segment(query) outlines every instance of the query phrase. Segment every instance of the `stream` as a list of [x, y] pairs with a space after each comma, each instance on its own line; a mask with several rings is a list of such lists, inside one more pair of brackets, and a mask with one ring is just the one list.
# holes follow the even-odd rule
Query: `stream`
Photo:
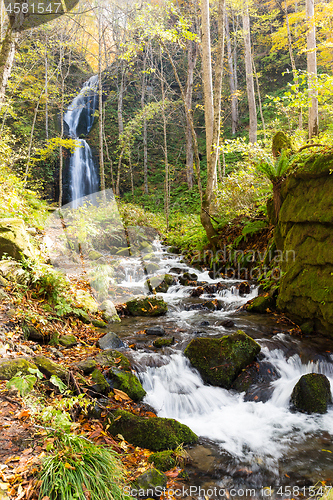
[[[190, 268], [176, 255], [170, 254], [159, 242], [155, 242], [155, 252], [150, 261], [156, 265], [152, 275], [173, 274], [176, 281], [182, 272], [197, 273], [198, 281], [212, 284], [221, 283], [225, 286], [215, 293], [205, 294], [198, 298], [190, 297], [193, 287], [176, 284], [170, 287], [167, 293], [158, 293], [168, 304], [169, 311], [166, 316], [155, 318], [124, 318], [120, 324], [112, 325], [111, 330], [119, 335], [127, 346], [134, 344], [136, 349], [125, 348], [147, 393], [144, 402], [154, 408], [158, 416], [174, 418], [190, 427], [199, 437], [199, 444], [188, 450], [193, 462], [189, 468], [190, 484], [206, 489], [217, 487], [238, 492], [233, 498], [243, 498], [243, 489], [255, 489], [254, 498], [270, 493], [270, 498], [290, 498], [288, 487], [294, 488], [293, 493], [305, 493], [308, 497], [308, 489], [320, 480], [333, 480], [333, 407], [325, 415], [309, 415], [290, 410], [289, 403], [292, 390], [301, 375], [313, 372], [326, 374], [333, 388], [333, 368], [332, 341], [322, 338], [302, 338], [289, 335], [287, 325], [279, 324], [273, 316], [250, 314], [238, 308], [257, 295], [257, 288], [252, 286], [249, 294], [240, 296], [236, 280], [210, 279], [209, 273]], [[220, 337], [236, 330], [241, 328], [261, 345], [260, 365], [272, 375], [262, 378], [249, 395], [204, 384], [198, 372], [191, 367], [183, 351], [192, 338], [200, 336]], [[116, 276], [119, 287], [137, 294], [144, 291], [146, 276], [137, 258], [122, 258]], [[175, 339], [174, 345], [158, 350], [151, 345], [155, 337], [142, 334], [142, 330], [152, 326], [160, 326]], [[219, 301], [221, 309], [213, 312], [199, 308], [203, 301], [214, 298]], [[230, 319], [235, 323], [232, 328], [220, 325]]]

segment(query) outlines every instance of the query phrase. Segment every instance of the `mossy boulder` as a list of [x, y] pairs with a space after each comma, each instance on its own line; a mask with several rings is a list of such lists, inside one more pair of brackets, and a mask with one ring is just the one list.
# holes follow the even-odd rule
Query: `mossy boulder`
[[154, 317], [166, 314], [168, 309], [166, 304], [163, 299], [150, 296], [148, 297], [143, 297], [130, 300], [126, 303], [127, 309], [131, 316], [150, 316]]
[[254, 361], [261, 349], [260, 345], [239, 329], [236, 333], [220, 338], [197, 338], [192, 340], [186, 348], [184, 353], [189, 359], [193, 367], [197, 369], [206, 383], [225, 388], [229, 390], [242, 369]]
[[153, 342], [153, 346], [157, 348], [160, 348], [167, 347], [173, 344], [174, 342], [174, 337], [164, 337], [166, 338], [161, 338], [157, 339]]
[[36, 258], [36, 251], [30, 241], [28, 232], [26, 230], [25, 224], [23, 220], [14, 218], [2, 218], [0, 221], [0, 259], [5, 253], [17, 261], [21, 260], [22, 256], [34, 259]]
[[[164, 274], [166, 275], [153, 276], [153, 277], [149, 279], [150, 286], [158, 293], [165, 293], [168, 291], [169, 287], [176, 283], [175, 277], [169, 274]], [[147, 284], [148, 286], [148, 281]]]
[[91, 358], [88, 358], [79, 362], [74, 365], [77, 369], [81, 370], [85, 375], [87, 375], [93, 372], [97, 365], [97, 361]]
[[119, 322], [121, 321], [119, 317], [114, 304], [111, 300], [107, 299], [105, 300], [104, 300], [100, 307], [100, 308], [102, 312], [103, 319], [108, 323], [112, 323]]
[[327, 410], [327, 405], [332, 402], [330, 383], [327, 377], [322, 374], [311, 373], [302, 376], [295, 386], [291, 396], [291, 401], [297, 410], [311, 414], [312, 413], [317, 413], [324, 414]]
[[4, 358], [0, 360], [0, 380], [9, 380], [16, 375], [16, 373], [20, 372], [23, 374], [29, 374], [29, 368], [34, 369], [38, 367], [33, 363], [31, 359], [24, 358], [20, 358], [8, 359]]
[[[139, 476], [136, 480], [133, 485], [134, 488], [140, 491], [147, 492], [147, 494], [160, 497], [160, 493], [167, 485], [168, 479], [166, 475], [153, 468], [148, 470]], [[145, 496], [144, 494], [139, 496]], [[156, 490], [156, 493], [153, 491]]]
[[74, 347], [76, 344], [77, 346], [77, 340], [75, 336], [70, 334], [65, 334], [67, 335], [61, 335], [59, 338], [58, 343], [62, 346], [67, 348]]
[[89, 260], [94, 261], [98, 260], [102, 258], [103, 258], [103, 256], [100, 252], [93, 250], [91, 250], [88, 255]]
[[176, 448], [181, 444], [187, 445], [196, 443], [198, 439], [196, 435], [192, 432], [190, 428], [173, 419], [156, 417], [152, 418], [139, 417], [123, 410], [116, 410], [111, 418], [107, 419], [109, 425], [108, 432], [113, 435], [121, 434], [127, 441], [136, 446], [149, 449], [153, 451], [159, 451]]
[[122, 370], [129, 371], [131, 370], [130, 360], [120, 352], [116, 350], [106, 350], [97, 355], [94, 359], [100, 366], [104, 368], [111, 367], [115, 367]]
[[33, 362], [38, 368], [41, 372], [49, 378], [53, 375], [55, 375], [63, 380], [67, 380], [68, 376], [68, 370], [44, 356], [35, 356], [32, 360]]
[[92, 380], [93, 380], [94, 384], [91, 388], [93, 391], [102, 394], [106, 394], [110, 392], [110, 387], [106, 379], [100, 370], [96, 369], [92, 372], [91, 376]]
[[264, 294], [266, 295], [261, 295], [253, 299], [247, 304], [246, 309], [249, 312], [262, 314], [266, 313], [275, 309], [275, 300], [268, 294]]
[[143, 388], [138, 378], [132, 373], [127, 371], [123, 371], [116, 368], [111, 368], [107, 373], [107, 377], [111, 382], [112, 388], [118, 389], [126, 393], [133, 401], [137, 402], [142, 400], [146, 394], [146, 392]]
[[154, 465], [155, 468], [159, 470], [164, 472], [169, 470], [175, 467], [177, 464], [176, 460], [172, 451], [168, 450], [164, 450], [166, 451], [157, 452], [150, 455], [148, 459], [148, 463], [150, 463]]
[[81, 307], [82, 308], [87, 312], [92, 314], [98, 312], [98, 305], [96, 301], [90, 294], [90, 293], [84, 290], [77, 290], [75, 296], [77, 302], [80, 308]]
[[105, 328], [107, 327], [107, 323], [104, 321], [100, 320], [92, 319], [92, 321], [91, 321], [93, 325], [94, 326], [98, 328]]

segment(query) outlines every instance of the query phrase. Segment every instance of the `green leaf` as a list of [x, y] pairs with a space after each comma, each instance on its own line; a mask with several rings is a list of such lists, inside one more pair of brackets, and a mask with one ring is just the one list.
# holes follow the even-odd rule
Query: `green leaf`
[[33, 387], [37, 380], [37, 377], [34, 375], [19, 376], [15, 375], [12, 379], [8, 381], [6, 385], [7, 389], [16, 389], [19, 393], [21, 397], [23, 397], [27, 395], [33, 388]]
[[62, 381], [58, 376], [54, 375], [52, 375], [50, 379], [50, 381], [54, 386], [58, 387], [59, 391], [62, 393], [64, 393], [67, 389], [67, 385], [63, 382]]

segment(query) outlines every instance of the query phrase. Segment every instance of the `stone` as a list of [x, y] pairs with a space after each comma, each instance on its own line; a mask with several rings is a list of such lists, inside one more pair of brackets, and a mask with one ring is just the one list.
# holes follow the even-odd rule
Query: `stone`
[[332, 402], [330, 383], [327, 377], [323, 374], [311, 373], [302, 376], [295, 386], [291, 396], [291, 400], [295, 408], [300, 411], [311, 414], [314, 413], [318, 413], [322, 414], [327, 412], [327, 405]]
[[70, 334], [66, 335], [62, 335], [60, 336], [58, 341], [60, 345], [65, 347], [68, 348], [72, 347], [76, 345], [77, 345], [77, 340], [75, 336]]
[[87, 358], [87, 359], [81, 361], [73, 365], [84, 373], [84, 375], [88, 375], [93, 372], [97, 365], [97, 361], [91, 358]]
[[79, 307], [83, 308], [86, 312], [93, 314], [98, 312], [98, 305], [96, 301], [90, 294], [90, 293], [84, 290], [77, 290], [75, 294], [75, 298], [79, 306]]
[[28, 272], [22, 268], [20, 263], [15, 261], [5, 260], [0, 262], [0, 275], [8, 281], [24, 285], [28, 284], [30, 280], [30, 277]]
[[275, 310], [275, 300], [269, 294], [265, 294], [257, 297], [253, 299], [246, 305], [246, 309], [248, 312], [255, 313], [263, 314], [269, 311]]
[[225, 327], [223, 328], [231, 328], [235, 326], [235, 325], [234, 321], [230, 320], [231, 319], [227, 319], [223, 321], [218, 325]]
[[37, 253], [30, 241], [29, 235], [27, 231], [23, 220], [14, 218], [2, 218], [0, 221], [0, 258], [5, 254], [20, 262], [22, 255], [27, 258], [36, 259]]
[[33, 363], [37, 366], [40, 371], [49, 378], [53, 375], [55, 375], [60, 378], [64, 380], [68, 380], [68, 370], [49, 359], [44, 356], [36, 356], [32, 358]]
[[161, 326], [157, 326], [153, 327], [150, 327], [145, 330], [145, 333], [148, 335], [163, 336], [165, 335], [165, 331], [163, 327]]
[[188, 357], [193, 367], [197, 369], [205, 382], [213, 385], [222, 387], [226, 389], [230, 389], [233, 383], [241, 371], [247, 366], [254, 361], [261, 349], [260, 345], [239, 329], [236, 333], [220, 338], [195, 338], [189, 343], [184, 352], [185, 356]]
[[166, 337], [157, 339], [153, 342], [153, 346], [157, 348], [160, 348], [167, 347], [173, 344], [174, 342], [174, 337]]
[[102, 337], [98, 340], [98, 347], [99, 347], [104, 350], [116, 349], [122, 347], [124, 347], [124, 343], [122, 341], [115, 333], [109, 332], [107, 334]]
[[306, 335], [310, 335], [313, 334], [314, 330], [314, 322], [312, 321], [307, 321], [309, 322], [302, 323], [300, 326], [300, 327], [302, 334]]
[[175, 449], [181, 444], [185, 445], [189, 444], [193, 444], [197, 442], [198, 438], [189, 427], [173, 419], [156, 417], [152, 418], [139, 417], [123, 410], [116, 410], [113, 414], [113, 418], [107, 418], [106, 421], [109, 426], [107, 430], [111, 435], [121, 434], [128, 442], [136, 446], [149, 449], [153, 451], [160, 451], [170, 449]]
[[200, 286], [200, 287], [195, 288], [192, 290], [191, 291], [190, 296], [193, 297], [200, 297], [204, 292], [205, 294], [205, 292], [204, 288]]
[[25, 339], [39, 342], [43, 343], [48, 341], [49, 337], [43, 334], [43, 332], [27, 321], [23, 321], [21, 328]]
[[105, 328], [107, 327], [107, 323], [101, 320], [92, 319], [91, 323], [94, 324], [92, 325], [98, 328]]
[[[151, 495], [151, 492], [163, 490], [167, 485], [168, 479], [166, 475], [153, 468], [148, 470], [139, 476], [134, 483], [133, 487], [138, 490], [143, 490]], [[153, 496], [157, 496], [159, 497], [161, 496], [153, 492]]]
[[101, 253], [94, 250], [91, 250], [88, 255], [89, 260], [93, 261], [103, 258], [103, 255]]
[[126, 303], [127, 309], [131, 316], [150, 316], [154, 317], [166, 314], [168, 309], [166, 304], [163, 299], [151, 296], [147, 297], [143, 297], [137, 298], [131, 300]]
[[150, 280], [146, 282], [148, 289], [150, 284], [150, 286], [153, 291], [153, 289], [158, 293], [165, 293], [168, 291], [169, 287], [177, 283], [176, 282], [175, 277], [169, 274], [154, 276], [149, 279]]
[[30, 358], [26, 358], [20, 357], [22, 358], [13, 358], [9, 359], [5, 358], [0, 359], [0, 380], [9, 380], [16, 375], [16, 373], [20, 372], [23, 374], [29, 374], [29, 368], [36, 369], [37, 367]]
[[250, 287], [249, 283], [245, 281], [245, 282], [240, 283], [238, 287], [239, 293], [241, 295], [245, 295], [250, 293]]
[[168, 450], [164, 450], [166, 451], [157, 452], [150, 455], [147, 462], [153, 464], [155, 468], [163, 472], [168, 471], [176, 466], [177, 464], [176, 460], [175, 460], [173, 452]]
[[111, 390], [109, 385], [106, 379], [100, 370], [96, 369], [91, 373], [91, 377], [94, 383], [94, 385], [90, 387], [93, 391], [101, 394], [108, 394]]
[[94, 359], [100, 365], [104, 368], [109, 367], [113, 367], [113, 366], [126, 371], [130, 371], [131, 367], [130, 363], [127, 357], [120, 352], [116, 350], [105, 350], [97, 355]]
[[137, 402], [142, 400], [146, 394], [146, 392], [143, 388], [138, 378], [132, 373], [127, 371], [123, 371], [117, 368], [110, 368], [107, 373], [107, 377], [111, 382], [111, 387], [122, 391], [126, 393], [133, 401]]
[[102, 312], [103, 319], [108, 323], [121, 322], [114, 304], [111, 300], [107, 299], [102, 302], [100, 308]]

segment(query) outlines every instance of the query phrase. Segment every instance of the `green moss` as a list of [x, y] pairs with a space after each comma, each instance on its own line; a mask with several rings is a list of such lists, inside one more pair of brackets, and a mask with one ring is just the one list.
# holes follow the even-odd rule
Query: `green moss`
[[169, 450], [165, 450], [165, 451], [153, 453], [153, 454], [149, 456], [148, 461], [148, 463], [152, 463], [157, 469], [164, 472], [169, 470], [175, 467], [177, 463], [173, 455], [173, 452]]
[[73, 335], [67, 334], [69, 335], [63, 335], [59, 337], [59, 344], [62, 346], [69, 348], [74, 346], [77, 345], [77, 340], [75, 336]]
[[257, 297], [250, 302], [246, 307], [247, 311], [249, 312], [262, 314], [267, 312], [267, 309], [271, 310], [270, 311], [275, 309], [275, 300], [267, 294], [266, 295], [262, 295]]
[[96, 367], [97, 363], [94, 359], [90, 358], [86, 358], [88, 359], [81, 361], [76, 364], [76, 367], [80, 370], [82, 370], [85, 375], [92, 373]]
[[126, 303], [127, 304], [127, 308], [129, 312], [132, 316], [158, 316], [166, 314], [168, 308], [166, 304], [163, 299], [150, 296], [146, 297], [133, 299]]
[[177, 448], [181, 444], [192, 444], [197, 442], [197, 436], [186, 426], [173, 419], [154, 417], [156, 418], [149, 418], [139, 417], [123, 410], [115, 410], [113, 419], [108, 419], [109, 426], [108, 431], [113, 435], [121, 434], [127, 441], [136, 446], [150, 449], [153, 451], [158, 451]]
[[156, 339], [153, 343], [154, 347], [159, 348], [166, 347], [172, 345], [174, 342], [174, 337], [170, 338], [160, 338]]
[[96, 369], [92, 372], [91, 377], [94, 383], [93, 388], [96, 392], [103, 394], [110, 392], [110, 387], [103, 374], [97, 369]]
[[111, 368], [108, 372], [108, 376], [112, 381], [112, 387], [121, 390], [127, 394], [132, 400], [137, 402], [142, 400], [146, 393], [137, 377], [130, 372], [126, 372], [115, 368]]
[[243, 368], [253, 362], [256, 356], [260, 351], [260, 346], [250, 337], [240, 330], [237, 333], [217, 339], [207, 338], [201, 338], [193, 339], [186, 348], [184, 353], [189, 359], [191, 363], [200, 373], [204, 381], [208, 383], [230, 389], [231, 385]]
[[0, 380], [9, 380], [16, 375], [17, 372], [22, 372], [22, 374], [29, 374], [29, 368], [36, 369], [36, 365], [30, 360], [21, 358], [16, 358], [14, 359], [4, 359], [0, 360]]
[[278, 157], [283, 149], [287, 150], [291, 150], [292, 148], [291, 140], [289, 136], [284, 132], [283, 131], [279, 131], [273, 136], [272, 141], [272, 152], [274, 157]]
[[291, 401], [298, 410], [308, 413], [326, 413], [328, 403], [332, 402], [330, 386], [330, 383], [326, 376], [321, 374], [311, 373], [302, 376], [295, 386], [291, 397]]
[[44, 356], [34, 356], [33, 361], [42, 373], [44, 374], [49, 378], [53, 375], [55, 375], [64, 380], [68, 378], [68, 372], [66, 369], [52, 361], [48, 359]]
[[151, 287], [158, 293], [166, 293], [168, 289], [174, 282], [174, 278], [173, 276], [169, 274], [164, 274], [166, 275], [153, 276], [153, 277], [149, 279]]
[[105, 328], [107, 327], [107, 323], [101, 320], [97, 320], [95, 319], [91, 321], [93, 325], [94, 326], [100, 328]]

